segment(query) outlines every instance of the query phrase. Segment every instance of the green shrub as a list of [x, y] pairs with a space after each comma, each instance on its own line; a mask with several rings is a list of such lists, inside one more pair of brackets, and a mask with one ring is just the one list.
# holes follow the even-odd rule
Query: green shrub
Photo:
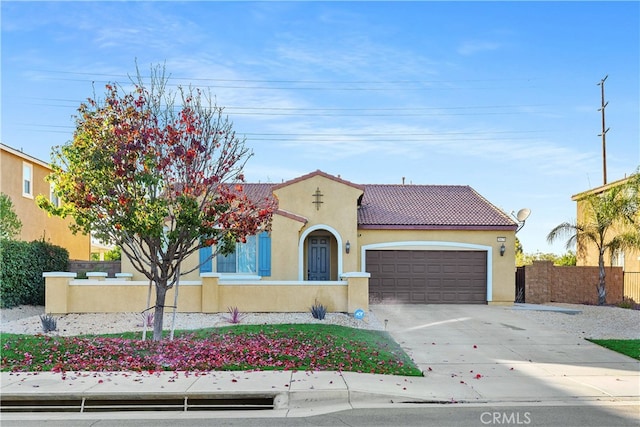
[[33, 305], [44, 305], [44, 282], [43, 273], [53, 271], [66, 271], [69, 257], [67, 249], [42, 241], [25, 242], [19, 241], [1, 240], [0, 245], [0, 307], [9, 308], [24, 304]]
[[639, 310], [640, 308], [640, 304], [636, 303], [633, 298], [629, 297], [623, 297], [623, 300], [619, 303], [617, 305], [618, 307], [628, 309], [632, 309]]

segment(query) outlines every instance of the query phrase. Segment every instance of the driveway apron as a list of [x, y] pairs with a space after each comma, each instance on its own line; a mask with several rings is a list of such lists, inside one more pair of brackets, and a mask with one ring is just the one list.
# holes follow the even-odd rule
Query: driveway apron
[[567, 333], [537, 324], [520, 315], [511, 307], [479, 305], [396, 305], [376, 304], [369, 308], [381, 323], [386, 323], [386, 329], [410, 356], [424, 373], [426, 383], [436, 388], [440, 399], [445, 400], [449, 394], [452, 401], [561, 401], [580, 399], [637, 402], [640, 397], [640, 362]]

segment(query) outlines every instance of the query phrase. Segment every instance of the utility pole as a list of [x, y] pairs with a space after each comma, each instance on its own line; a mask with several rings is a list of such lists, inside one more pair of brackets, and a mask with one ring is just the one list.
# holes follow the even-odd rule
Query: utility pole
[[598, 84], [601, 88], [601, 108], [597, 111], [601, 111], [602, 123], [602, 133], [597, 136], [602, 136], [602, 143], [603, 165], [603, 185], [607, 185], [606, 157], [606, 134], [610, 128], [606, 128], [605, 123], [605, 109], [609, 102], [605, 102], [604, 84], [608, 76], [607, 74]]

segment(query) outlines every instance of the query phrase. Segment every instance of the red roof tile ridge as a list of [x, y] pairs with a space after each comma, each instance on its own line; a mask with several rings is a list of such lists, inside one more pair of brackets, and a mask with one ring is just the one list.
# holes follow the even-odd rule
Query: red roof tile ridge
[[516, 222], [508, 215], [503, 210], [499, 208], [479, 193], [473, 188], [469, 187], [472, 192], [490, 206], [499, 214], [515, 225], [517, 226]]
[[356, 184], [352, 182], [345, 180], [340, 177], [329, 174], [318, 169], [318, 170], [307, 174], [273, 186], [271, 190], [276, 190], [311, 178], [317, 176], [321, 176], [328, 179], [350, 186], [364, 191], [364, 185]]

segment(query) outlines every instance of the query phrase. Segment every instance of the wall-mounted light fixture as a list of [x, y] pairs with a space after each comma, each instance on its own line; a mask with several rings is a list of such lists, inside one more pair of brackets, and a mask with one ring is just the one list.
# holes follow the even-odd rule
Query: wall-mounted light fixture
[[351, 246], [349, 241], [347, 241], [345, 245], [345, 250], [348, 255], [350, 251], [350, 248]]
[[503, 243], [500, 248], [500, 256], [504, 256], [506, 249], [506, 248], [504, 244], [505, 243]]

